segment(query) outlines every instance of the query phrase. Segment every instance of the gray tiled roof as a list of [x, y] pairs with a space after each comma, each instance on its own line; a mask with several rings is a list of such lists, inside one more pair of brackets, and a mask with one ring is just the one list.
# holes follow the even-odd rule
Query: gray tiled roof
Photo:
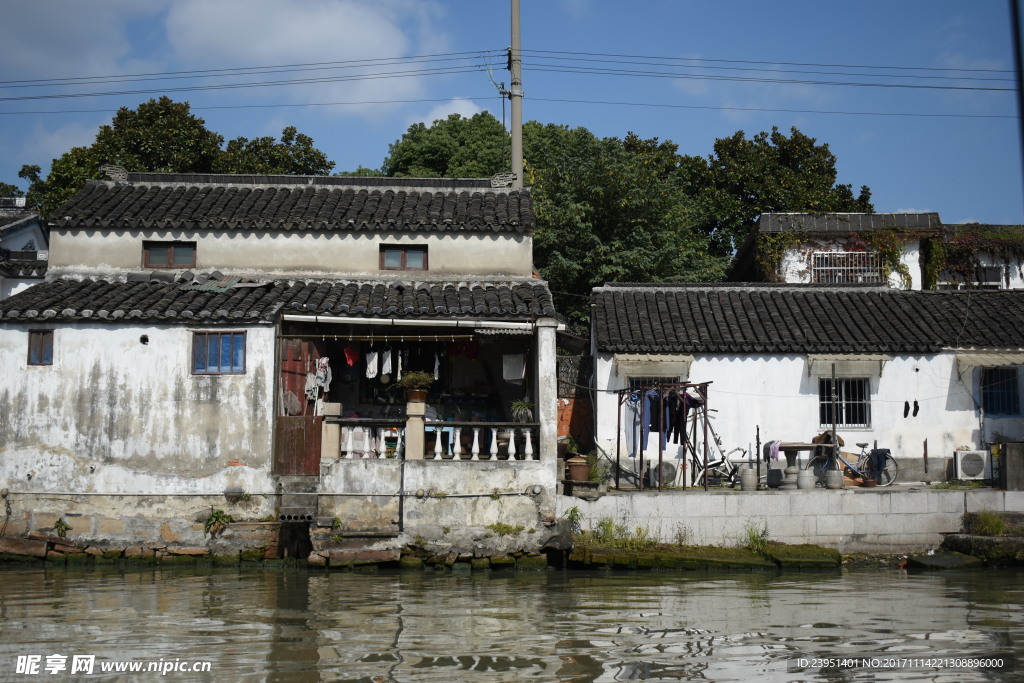
[[744, 286], [678, 285], [605, 285], [592, 293], [592, 323], [596, 348], [607, 353], [932, 353], [951, 348], [1024, 349], [1024, 290], [994, 291], [908, 291], [863, 287], [829, 287], [798, 285], [765, 287], [757, 284]]
[[396, 318], [409, 320], [466, 319], [528, 320], [556, 316], [547, 283], [539, 280], [446, 283], [358, 281], [256, 281], [237, 278], [211, 279], [185, 277], [172, 281], [148, 278], [124, 281], [56, 279], [36, 285], [0, 303], [0, 321], [68, 320], [135, 320], [151, 322], [196, 321], [231, 323], [249, 322], [264, 323], [275, 321], [280, 313], [313, 314], [323, 316]]
[[218, 176], [162, 174], [129, 174], [128, 182], [88, 181], [84, 189], [51, 215], [51, 224], [60, 227], [138, 228], [243, 230], [254, 229], [287, 230], [315, 230], [529, 232], [535, 227], [531, 191], [484, 187], [476, 180], [310, 177], [280, 176]]
[[862, 232], [887, 228], [916, 229], [941, 229], [941, 221], [937, 213], [846, 213], [821, 214], [801, 213], [765, 213], [759, 217], [758, 230], [763, 233], [794, 231], [816, 233], [835, 233]]

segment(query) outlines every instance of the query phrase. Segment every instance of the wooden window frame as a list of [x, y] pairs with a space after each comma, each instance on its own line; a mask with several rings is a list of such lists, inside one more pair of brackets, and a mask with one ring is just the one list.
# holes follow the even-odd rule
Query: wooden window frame
[[53, 364], [54, 330], [50, 329], [37, 329], [28, 331], [28, 341], [27, 364], [31, 366], [49, 366]]
[[[143, 267], [154, 269], [170, 269], [195, 268], [197, 259], [197, 243], [194, 241], [185, 241], [179, 240], [175, 241], [145, 240], [143, 243]], [[168, 264], [153, 264], [150, 260], [150, 251], [153, 246], [168, 248]], [[187, 246], [191, 248], [192, 252], [192, 258], [190, 263], [186, 264], [178, 264], [174, 263], [174, 249], [176, 247]]]
[[[232, 330], [218, 331], [197, 330], [192, 332], [191, 373], [196, 376], [241, 375], [246, 373], [247, 359], [247, 333], [243, 331]], [[235, 350], [235, 340], [240, 338], [241, 350], [241, 364], [237, 365], [229, 359], [228, 369], [224, 371], [222, 362], [211, 365], [208, 355], [203, 360], [203, 367], [199, 367], [200, 356], [199, 352], [202, 347], [208, 352], [210, 348], [209, 341], [212, 336], [218, 339], [215, 348], [218, 354], [218, 362], [223, 350], [223, 339], [229, 336], [231, 353]]]
[[[408, 271], [425, 271], [429, 270], [428, 257], [428, 250], [426, 245], [413, 245], [381, 244], [379, 252], [379, 270]], [[390, 251], [397, 251], [401, 253], [401, 265], [398, 267], [388, 267], [385, 263], [385, 254]], [[423, 268], [413, 268], [408, 266], [408, 254], [413, 252], [421, 253], [423, 260]]]

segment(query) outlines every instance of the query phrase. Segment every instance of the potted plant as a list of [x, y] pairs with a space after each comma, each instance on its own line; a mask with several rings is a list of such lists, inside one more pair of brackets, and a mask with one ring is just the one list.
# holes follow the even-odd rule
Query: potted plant
[[517, 422], [529, 422], [533, 420], [533, 410], [534, 404], [526, 399], [518, 399], [511, 402], [510, 407], [510, 411], [513, 419]]
[[406, 399], [411, 402], [415, 401], [422, 402], [426, 400], [427, 390], [430, 385], [435, 381], [434, 375], [426, 371], [412, 371], [404, 374], [402, 378], [395, 385], [406, 390]]

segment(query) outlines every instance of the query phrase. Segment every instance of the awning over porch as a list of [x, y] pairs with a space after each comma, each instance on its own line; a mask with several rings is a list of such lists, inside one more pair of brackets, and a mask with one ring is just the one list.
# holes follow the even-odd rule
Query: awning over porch
[[966, 352], [958, 352], [956, 356], [958, 367], [965, 369], [969, 367], [993, 367], [1019, 365], [1024, 365], [1024, 351], [970, 351]]
[[881, 375], [885, 362], [892, 360], [892, 356], [888, 354], [873, 353], [864, 353], [860, 354], [807, 354], [807, 362], [808, 376], [812, 375], [816, 364], [820, 368], [824, 364], [828, 366], [833, 363], [837, 364], [837, 371], [847, 374], [851, 372], [869, 372], [875, 368], [876, 362], [879, 375]]

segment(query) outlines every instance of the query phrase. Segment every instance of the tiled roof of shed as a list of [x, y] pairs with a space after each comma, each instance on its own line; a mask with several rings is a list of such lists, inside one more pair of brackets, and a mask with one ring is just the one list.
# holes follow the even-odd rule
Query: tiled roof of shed
[[539, 280], [488, 282], [453, 282], [445, 283], [377, 281], [255, 281], [232, 278], [212, 282], [180, 278], [176, 281], [138, 280], [120, 281], [59, 279], [41, 283], [0, 302], [0, 322], [43, 320], [68, 321], [125, 319], [152, 322], [199, 321], [215, 323], [272, 322], [282, 313], [346, 317], [370, 317], [430, 320], [453, 319], [530, 320], [556, 316], [547, 283]]
[[52, 214], [52, 224], [59, 227], [246, 230], [253, 229], [288, 230], [312, 230], [530, 232], [535, 224], [530, 190], [482, 187], [480, 181], [433, 179], [378, 179], [278, 176], [222, 176], [159, 174], [129, 174], [129, 182], [89, 180], [83, 190]]
[[932, 353], [951, 348], [1024, 349], [1024, 290], [994, 291], [910, 291], [860, 287], [831, 288], [807, 285], [766, 287], [754, 284], [746, 286], [607, 285], [594, 290], [592, 297], [592, 322], [597, 350], [615, 353], [851, 353]]
[[765, 213], [760, 216], [757, 229], [763, 233], [797, 231], [795, 232], [830, 233], [862, 232], [887, 228], [916, 229], [938, 229], [942, 227], [938, 213], [842, 213], [822, 214], [800, 213]]

